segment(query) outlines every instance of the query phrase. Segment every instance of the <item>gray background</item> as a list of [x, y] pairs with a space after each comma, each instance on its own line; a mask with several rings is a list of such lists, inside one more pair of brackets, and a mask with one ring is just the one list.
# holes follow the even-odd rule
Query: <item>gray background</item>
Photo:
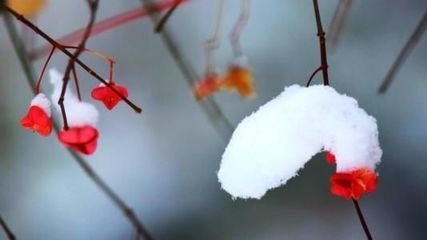
[[[145, 108], [142, 115], [137, 115], [123, 103], [110, 113], [98, 104], [101, 116], [99, 127], [101, 135], [97, 152], [87, 159], [90, 164], [135, 211], [156, 239], [228, 239], [239, 240], [262, 239], [363, 239], [364, 235], [351, 203], [335, 197], [329, 193], [329, 176], [335, 170], [326, 164], [320, 155], [313, 159], [300, 174], [286, 185], [268, 193], [262, 200], [232, 201], [230, 196], [220, 189], [216, 176], [222, 152], [227, 144], [214, 129], [191, 95], [191, 90], [157, 34], [152, 33], [152, 23], [146, 18], [89, 39], [88, 46], [116, 58], [116, 79], [129, 87], [131, 99]], [[427, 239], [427, 233], [427, 165], [426, 160], [427, 120], [427, 44], [425, 35], [403, 67], [387, 94], [380, 97], [376, 91], [391, 64], [427, 8], [427, 2], [422, 0], [377, 0], [373, 1], [355, 1], [337, 51], [329, 56], [331, 84], [339, 91], [357, 98], [361, 106], [378, 120], [381, 143], [384, 151], [383, 162], [379, 168], [380, 182], [377, 192], [362, 199], [361, 204], [375, 239]], [[18, 122], [25, 113], [32, 96], [4, 27], [0, 24], [0, 133], [0, 212], [20, 239], [132, 239], [133, 230], [124, 217], [82, 172], [54, 136], [43, 138], [22, 129]], [[252, 17], [242, 37], [242, 45], [255, 74], [257, 95], [253, 100], [243, 101], [234, 94], [221, 93], [214, 96], [234, 126], [245, 116], [282, 91], [285, 85], [303, 84], [320, 62], [312, 1], [253, 0]], [[210, 34], [216, 1], [194, 0], [179, 9], [167, 24], [177, 44], [194, 68], [202, 73], [204, 60], [202, 43]], [[38, 25], [56, 38], [85, 26], [88, 15], [84, 1], [51, 1], [37, 20]], [[239, 1], [227, 1], [221, 46], [217, 55], [217, 68], [225, 69], [232, 56], [226, 36], [238, 14]], [[98, 14], [98, 20], [141, 5], [138, 0], [102, 0]], [[326, 0], [319, 3], [325, 28], [329, 25], [337, 1]], [[79, 70], [84, 97], [88, 100], [90, 90], [99, 83]], [[107, 73], [105, 63], [90, 56], [82, 58], [100, 72]], [[58, 53], [50, 64], [63, 71], [67, 60]], [[35, 62], [36, 71], [40, 70], [44, 60]], [[36, 46], [44, 44], [38, 37]], [[48, 78], [44, 89], [49, 90]]]

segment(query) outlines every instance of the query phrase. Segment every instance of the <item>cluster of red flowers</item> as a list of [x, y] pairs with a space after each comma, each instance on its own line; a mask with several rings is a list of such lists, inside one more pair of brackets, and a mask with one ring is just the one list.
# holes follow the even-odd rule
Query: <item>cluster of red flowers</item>
[[255, 90], [253, 83], [253, 78], [252, 71], [247, 67], [241, 66], [237, 64], [231, 64], [224, 75], [224, 76], [214, 73], [208, 73], [194, 86], [193, 91], [194, 97], [198, 100], [202, 100], [207, 97], [220, 90], [225, 90], [236, 91], [242, 98], [246, 98], [250, 97], [254, 94]]
[[[347, 199], [352, 199], [356, 200], [360, 199], [363, 195], [367, 193], [374, 192], [376, 189], [378, 181], [378, 177], [376, 173], [370, 169], [364, 168], [353, 170], [353, 171], [342, 173], [335, 173], [331, 176], [330, 180], [331, 184], [331, 190], [330, 188], [332, 194]], [[336, 160], [334, 154], [328, 151], [326, 154], [326, 161], [330, 164], [335, 164]]]
[[[90, 125], [83, 125], [85, 126], [72, 127], [61, 130], [58, 134], [58, 139], [63, 145], [83, 154], [92, 154], [96, 150], [99, 133], [95, 127]], [[50, 114], [50, 102], [43, 93], [39, 93], [32, 101], [27, 113], [22, 119], [21, 122], [22, 127], [29, 129], [43, 136], [49, 136], [52, 131], [52, 122]], [[108, 110], [112, 110], [122, 99], [109, 87], [104, 85], [100, 85], [92, 90], [91, 94], [93, 99], [102, 102]], [[129, 95], [126, 87], [116, 84], [112, 81], [109, 81], [110, 86], [126, 97]]]

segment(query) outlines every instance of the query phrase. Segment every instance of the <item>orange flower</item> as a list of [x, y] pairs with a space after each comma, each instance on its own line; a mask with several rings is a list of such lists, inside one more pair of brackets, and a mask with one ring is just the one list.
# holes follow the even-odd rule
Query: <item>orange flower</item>
[[336, 164], [336, 159], [334, 154], [329, 151], [326, 151], [326, 155], [325, 158], [328, 164]]
[[221, 82], [221, 80], [217, 73], [206, 73], [203, 79], [202, 79], [195, 84], [193, 88], [193, 94], [197, 101], [202, 100], [206, 97], [210, 96], [211, 95], [215, 92], [219, 90]]
[[239, 95], [243, 98], [247, 98], [253, 96], [255, 89], [253, 85], [253, 76], [252, 72], [249, 68], [235, 64], [231, 64], [228, 69], [223, 79], [221, 86], [222, 88], [237, 91]]
[[378, 181], [378, 176], [374, 171], [364, 168], [356, 170], [346, 173], [336, 173], [330, 178], [331, 184], [331, 190], [330, 188], [332, 194], [347, 199], [353, 199], [357, 200], [366, 193], [375, 192]]
[[43, 136], [49, 136], [52, 130], [52, 123], [50, 118], [48, 114], [41, 107], [34, 105], [32, 105], [29, 109], [27, 114], [21, 121], [21, 125], [22, 127], [30, 129], [38, 133]]
[[89, 155], [93, 153], [96, 149], [97, 145], [97, 141], [99, 134], [97, 129], [91, 126], [85, 126], [81, 127], [73, 127], [67, 130], [63, 130], [59, 132], [58, 137], [60, 142], [66, 146], [74, 150], [83, 154]]
[[[112, 90], [108, 87], [102, 84], [101, 85], [93, 89], [91, 93], [92, 98], [96, 100], [102, 101], [108, 110], [112, 110], [122, 99]], [[129, 96], [128, 95], [128, 92], [126, 87], [120, 85], [116, 85], [113, 81], [109, 85], [115, 89], [125, 97]]]
[[46, 0], [7, 0], [5, 4], [17, 12], [25, 16], [32, 16], [39, 12], [44, 6], [46, 4]]

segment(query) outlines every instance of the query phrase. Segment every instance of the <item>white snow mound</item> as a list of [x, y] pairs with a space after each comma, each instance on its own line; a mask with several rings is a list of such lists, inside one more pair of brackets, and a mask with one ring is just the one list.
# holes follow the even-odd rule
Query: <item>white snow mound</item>
[[[93, 104], [87, 102], [79, 101], [69, 87], [70, 82], [69, 81], [67, 88], [64, 99], [64, 103], [65, 109], [67, 116], [68, 123], [70, 127], [80, 127], [88, 125], [95, 127], [98, 120], [98, 112], [96, 108]], [[53, 92], [51, 96], [51, 99], [54, 104], [55, 108], [60, 112], [61, 111], [58, 102], [62, 88], [63, 75], [55, 69], [50, 69], [49, 74], [51, 83], [53, 87]]]
[[260, 199], [268, 190], [284, 184], [291, 178], [317, 153], [323, 151], [330, 151], [336, 156], [336, 172], [346, 172], [361, 168], [375, 169], [376, 164], [380, 162], [382, 151], [379, 145], [377, 124], [375, 119], [367, 114], [363, 109], [359, 108], [356, 99], [337, 93], [334, 88], [328, 86], [316, 85], [307, 88], [296, 85], [289, 86], [278, 96], [261, 107], [254, 113], [242, 120], [234, 132], [222, 158], [218, 175], [222, 188], [234, 197]]

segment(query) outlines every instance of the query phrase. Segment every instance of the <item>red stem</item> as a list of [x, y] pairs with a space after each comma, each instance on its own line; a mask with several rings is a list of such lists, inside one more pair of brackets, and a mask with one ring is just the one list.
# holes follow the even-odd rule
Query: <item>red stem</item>
[[50, 52], [46, 61], [45, 62], [41, 72], [38, 79], [36, 83], [36, 91], [35, 89], [36, 95], [40, 92], [41, 79], [42, 80], [44, 73], [49, 62], [56, 48], [57, 47], [53, 46]]

